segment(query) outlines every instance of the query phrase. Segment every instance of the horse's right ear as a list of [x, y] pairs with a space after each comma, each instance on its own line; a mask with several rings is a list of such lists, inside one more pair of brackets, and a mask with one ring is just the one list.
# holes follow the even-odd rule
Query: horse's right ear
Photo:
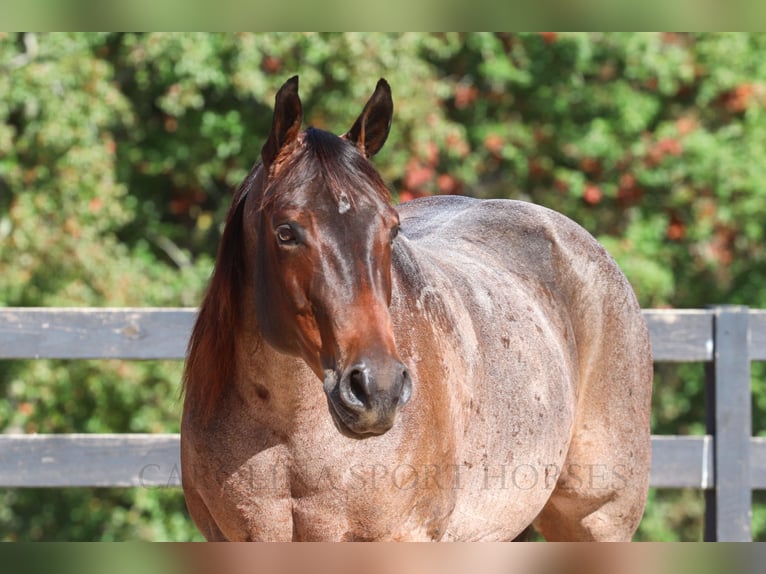
[[272, 169], [282, 151], [295, 141], [300, 131], [303, 116], [302, 111], [302, 105], [298, 93], [298, 76], [296, 75], [287, 80], [276, 94], [273, 118], [271, 130], [267, 140], [262, 149], [261, 156], [266, 173], [271, 174]]

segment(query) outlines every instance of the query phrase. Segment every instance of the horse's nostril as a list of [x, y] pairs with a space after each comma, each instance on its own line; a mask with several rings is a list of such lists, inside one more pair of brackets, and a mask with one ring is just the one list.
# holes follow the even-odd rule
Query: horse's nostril
[[391, 365], [395, 368], [389, 371], [386, 378], [386, 369], [382, 368], [375, 371], [371, 370], [367, 363], [357, 363], [344, 373], [338, 386], [339, 399], [346, 409], [358, 413], [367, 412], [387, 415], [390, 410], [394, 410], [406, 404], [410, 398], [412, 390], [412, 384], [409, 372], [403, 365]]
[[398, 400], [400, 406], [404, 406], [408, 402], [411, 397], [412, 389], [412, 382], [411, 377], [408, 370], [404, 369], [401, 374], [401, 381], [402, 381], [400, 394]]
[[361, 404], [366, 405], [368, 401], [367, 380], [367, 376], [364, 370], [365, 369], [355, 368], [349, 373], [348, 381], [349, 379], [349, 389], [354, 398]]

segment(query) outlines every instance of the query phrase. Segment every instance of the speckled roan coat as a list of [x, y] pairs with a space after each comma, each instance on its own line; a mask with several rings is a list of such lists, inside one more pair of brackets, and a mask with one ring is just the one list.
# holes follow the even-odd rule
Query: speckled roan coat
[[[650, 461], [649, 419], [652, 365], [648, 332], [632, 289], [611, 257], [587, 232], [566, 217], [542, 207], [517, 201], [440, 197], [416, 200], [391, 209], [378, 179], [346, 188], [321, 165], [308, 177], [280, 186], [292, 169], [316, 160], [292, 158], [325, 144], [363, 163], [380, 148], [388, 133], [391, 108], [389, 87], [382, 81], [352, 130], [341, 138], [317, 131], [302, 132], [296, 78], [277, 94], [274, 124], [261, 158], [234, 198], [213, 278], [192, 338], [185, 377], [186, 396], [181, 437], [184, 488], [189, 512], [209, 540], [512, 540], [532, 523], [549, 540], [630, 540], [641, 518], [647, 493]], [[376, 365], [406, 365], [406, 373], [388, 376], [383, 366], [376, 387], [392, 394], [394, 407], [381, 410], [365, 435], [365, 419], [351, 417], [338, 402], [337, 388], [353, 356], [381, 356]], [[275, 210], [287, 206], [302, 225], [300, 247], [289, 234], [274, 240]], [[279, 285], [281, 265], [294, 264], [301, 248], [300, 264], [314, 275]], [[357, 258], [355, 265], [327, 264], [317, 258], [328, 245]], [[383, 240], [385, 224], [397, 218], [401, 233], [390, 243]], [[340, 190], [310, 190], [322, 177]], [[323, 293], [316, 282], [324, 278], [339, 294]], [[278, 332], [282, 325], [300, 341], [294, 346]]]

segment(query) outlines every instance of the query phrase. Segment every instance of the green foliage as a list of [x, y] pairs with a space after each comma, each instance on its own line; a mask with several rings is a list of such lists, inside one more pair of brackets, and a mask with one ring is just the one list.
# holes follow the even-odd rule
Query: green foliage
[[[625, 270], [644, 306], [702, 307], [720, 302], [766, 307], [766, 253], [764, 249], [766, 116], [765, 34], [487, 34], [109, 34], [3, 34], [0, 40], [0, 305], [183, 306], [198, 304], [209, 274], [231, 192], [256, 160], [270, 125], [273, 95], [287, 77], [299, 73], [307, 123], [339, 133], [348, 129], [379, 77], [386, 77], [394, 90], [395, 118], [389, 142], [374, 161], [399, 201], [437, 192], [531, 200], [568, 214], [598, 237]], [[17, 361], [0, 364], [0, 429], [19, 432], [177, 432], [180, 363]], [[0, 539], [191, 539], [199, 536], [186, 517], [179, 491], [73, 489], [57, 491], [11, 490], [0, 492]], [[675, 368], [657, 367], [653, 420], [655, 433], [700, 433], [704, 429], [702, 369], [697, 364]], [[653, 491], [640, 539], [699, 539], [702, 507], [698, 493]], [[753, 365], [755, 431], [766, 429], [766, 374], [762, 365]], [[756, 536], [766, 538], [766, 513], [760, 505], [753, 516]]]

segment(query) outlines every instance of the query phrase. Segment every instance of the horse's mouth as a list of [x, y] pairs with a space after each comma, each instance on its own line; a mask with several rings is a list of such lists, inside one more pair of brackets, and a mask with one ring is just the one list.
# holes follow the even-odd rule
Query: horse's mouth
[[381, 435], [386, 433], [391, 427], [386, 428], [358, 430], [359, 422], [355, 415], [345, 411], [342, 406], [336, 404], [328, 393], [327, 397], [328, 409], [336, 429], [343, 435], [347, 437], [359, 440]]
[[327, 400], [328, 407], [331, 417], [336, 428], [343, 436], [359, 440], [382, 435], [390, 429], [392, 425], [384, 427], [380, 426], [371, 428], [367, 427], [363, 428], [364, 424], [360, 419], [359, 414], [349, 411], [339, 401], [338, 376], [334, 370], [329, 369], [325, 371], [325, 377], [323, 386]]

